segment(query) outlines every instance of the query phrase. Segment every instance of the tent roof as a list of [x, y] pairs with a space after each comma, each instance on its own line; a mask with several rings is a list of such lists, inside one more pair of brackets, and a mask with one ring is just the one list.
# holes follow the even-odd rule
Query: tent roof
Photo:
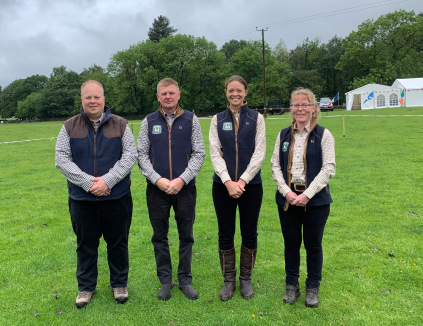
[[396, 84], [397, 82], [399, 83], [406, 89], [423, 89], [423, 78], [409, 78], [405, 79], [395, 79], [397, 80], [393, 83]]
[[396, 91], [399, 89], [395, 88], [393, 90], [393, 87], [379, 84], [368, 84], [361, 87], [350, 91], [345, 94], [358, 94], [366, 92], [377, 91]]

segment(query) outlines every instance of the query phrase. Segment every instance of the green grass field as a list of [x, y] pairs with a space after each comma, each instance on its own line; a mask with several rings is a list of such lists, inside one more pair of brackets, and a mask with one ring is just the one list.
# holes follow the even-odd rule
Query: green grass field
[[[152, 232], [147, 213], [145, 194], [146, 182], [136, 165], [132, 172], [134, 208], [130, 239], [130, 275], [129, 282], [130, 300], [124, 305], [114, 304], [108, 280], [108, 271], [104, 240], [100, 245], [98, 292], [87, 308], [78, 310], [73, 303], [77, 294], [75, 240], [67, 207], [67, 192], [65, 179], [54, 166], [55, 140], [62, 122], [6, 124], [0, 126], [0, 325], [423, 325], [423, 187], [423, 108], [378, 110], [324, 112], [320, 123], [331, 131], [336, 140], [337, 173], [330, 183], [334, 201], [324, 236], [324, 264], [319, 307], [315, 309], [304, 308], [305, 258], [302, 263], [300, 282], [303, 292], [296, 304], [291, 306], [283, 303], [284, 283], [283, 243], [274, 196], [276, 186], [271, 176], [270, 159], [278, 131], [290, 124], [288, 114], [266, 118], [267, 154], [262, 170], [264, 182], [264, 197], [258, 229], [259, 234], [257, 261], [253, 277], [255, 297], [250, 300], [241, 299], [238, 288], [232, 300], [222, 303], [218, 297], [222, 282], [217, 249], [217, 225], [211, 195], [213, 170], [208, 153], [208, 132], [210, 119], [200, 119], [208, 156], [197, 180], [198, 195], [196, 221], [194, 227], [193, 284], [200, 294], [199, 300], [190, 302], [177, 287], [172, 290], [172, 299], [166, 302], [156, 300], [160, 283], [156, 276], [153, 248], [150, 241]], [[176, 270], [178, 243], [176, 226], [172, 218], [169, 240]], [[141, 121], [130, 121], [136, 139]], [[240, 238], [237, 230], [236, 247], [239, 254]], [[345, 115], [345, 140], [343, 136], [343, 115]], [[44, 138], [30, 142], [8, 142]]]

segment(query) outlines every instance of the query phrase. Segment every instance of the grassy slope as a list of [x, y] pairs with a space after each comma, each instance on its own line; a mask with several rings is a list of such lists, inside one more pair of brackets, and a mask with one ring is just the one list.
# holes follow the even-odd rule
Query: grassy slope
[[[421, 254], [423, 249], [422, 160], [422, 117], [405, 116], [423, 114], [422, 109], [385, 109], [364, 111], [323, 113], [321, 123], [336, 136], [337, 174], [330, 184], [334, 200], [324, 239], [325, 258], [321, 291], [321, 304], [318, 309], [305, 309], [303, 294], [294, 306], [282, 304], [284, 274], [283, 269], [283, 242], [274, 199], [275, 188], [270, 169], [270, 159], [277, 133], [289, 124], [288, 115], [266, 119], [267, 157], [262, 169], [265, 195], [259, 225], [259, 250], [253, 279], [256, 295], [252, 300], [242, 300], [238, 292], [230, 302], [219, 302], [218, 295], [222, 282], [217, 253], [217, 226], [211, 196], [212, 165], [208, 156], [197, 180], [198, 195], [193, 262], [194, 285], [200, 293], [200, 299], [190, 303], [176, 287], [169, 302], [161, 302], [156, 299], [159, 283], [156, 277], [151, 235], [145, 200], [145, 180], [135, 166], [132, 176], [132, 189], [135, 207], [130, 242], [130, 259], [131, 267], [129, 288], [131, 297], [128, 303], [121, 306], [114, 303], [109, 289], [105, 245], [103, 241], [100, 248], [98, 294], [86, 309], [78, 310], [73, 306], [77, 291], [75, 276], [75, 238], [70, 224], [65, 179], [54, 167], [55, 139], [11, 144], [0, 144], [0, 301], [0, 324], [78, 325], [99, 324], [140, 325], [234, 325], [277, 324], [327, 325], [422, 325], [423, 297], [423, 278]], [[62, 123], [6, 124], [0, 126], [0, 142], [16, 140], [56, 137]], [[172, 219], [170, 237], [172, 256], [177, 258], [178, 243], [175, 225]], [[207, 150], [209, 119], [201, 119]], [[346, 139], [342, 137], [342, 114], [346, 122]], [[139, 129], [139, 121], [132, 121], [135, 137]], [[304, 284], [305, 266], [302, 262], [300, 283]], [[236, 240], [238, 250], [240, 240], [238, 231]], [[378, 117], [386, 114], [403, 116]]]

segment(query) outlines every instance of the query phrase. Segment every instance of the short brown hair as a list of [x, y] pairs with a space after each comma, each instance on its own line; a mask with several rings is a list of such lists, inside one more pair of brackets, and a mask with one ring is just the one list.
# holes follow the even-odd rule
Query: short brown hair
[[230, 82], [236, 81], [242, 84], [245, 88], [246, 91], [248, 89], [247, 84], [247, 83], [244, 78], [238, 75], [234, 75], [230, 77], [225, 81], [225, 92], [227, 89], [227, 87]]
[[157, 85], [157, 93], [159, 93], [159, 88], [164, 87], [166, 87], [172, 85], [176, 86], [179, 92], [179, 86], [177, 82], [174, 79], [170, 78], [165, 78], [161, 80], [160, 80]]

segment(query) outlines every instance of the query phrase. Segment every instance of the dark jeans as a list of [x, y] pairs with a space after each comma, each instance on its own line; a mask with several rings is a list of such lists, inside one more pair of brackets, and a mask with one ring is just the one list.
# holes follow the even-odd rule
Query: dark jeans
[[153, 243], [157, 269], [157, 276], [162, 284], [168, 284], [172, 282], [172, 266], [168, 241], [168, 237], [170, 210], [173, 207], [179, 235], [179, 254], [178, 277], [179, 284], [184, 285], [191, 284], [192, 280], [191, 268], [192, 254], [192, 247], [194, 242], [193, 231], [193, 226], [195, 218], [196, 192], [196, 187], [182, 188], [180, 192], [176, 195], [168, 195], [152, 184], [148, 183], [146, 193], [147, 203], [150, 221], [153, 229], [152, 243]]
[[118, 287], [127, 287], [127, 282], [129, 269], [128, 246], [128, 239], [132, 216], [133, 205], [132, 200], [131, 193], [129, 193], [121, 198], [116, 200], [102, 201], [77, 201], [69, 198], [69, 208], [73, 229], [77, 237], [77, 269], [76, 274], [79, 291], [92, 291], [96, 288], [98, 272], [97, 265], [99, 241], [102, 235], [107, 245], [107, 254], [110, 273], [110, 283], [113, 288]]
[[289, 205], [288, 211], [285, 212], [282, 207], [278, 207], [279, 214], [282, 232], [284, 240], [285, 250], [285, 262], [286, 284], [294, 285], [298, 283], [300, 264], [300, 251], [302, 240], [304, 238], [304, 246], [306, 250], [307, 274], [306, 287], [319, 287], [322, 276], [323, 255], [322, 246], [322, 241], [325, 225], [330, 212], [330, 205], [318, 206], [313, 207], [307, 206], [306, 208]]
[[225, 185], [214, 181], [212, 189], [212, 193], [215, 210], [217, 216], [219, 233], [219, 249], [224, 250], [229, 250], [234, 248], [234, 239], [236, 223], [236, 209], [239, 208], [240, 225], [242, 241], [242, 245], [247, 248], [252, 250], [257, 249], [257, 227], [263, 194], [263, 189], [262, 184], [247, 184], [245, 188], [246, 190], [238, 200], [229, 196], [228, 191]]

